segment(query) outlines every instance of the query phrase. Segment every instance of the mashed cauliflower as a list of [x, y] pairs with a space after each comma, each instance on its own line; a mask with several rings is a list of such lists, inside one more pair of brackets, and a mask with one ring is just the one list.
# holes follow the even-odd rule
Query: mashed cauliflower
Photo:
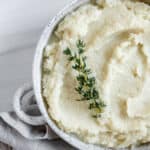
[[[68, 133], [74, 133], [82, 140], [88, 143], [98, 144], [109, 147], [127, 147], [134, 144], [138, 144], [150, 142], [150, 6], [141, 2], [126, 0], [97, 0], [95, 4], [90, 3], [80, 7], [75, 11], [65, 17], [59, 24], [54, 34], [54, 38], [45, 49], [44, 54], [42, 88], [43, 92], [43, 96], [48, 105], [48, 111], [50, 116], [62, 130]], [[63, 53], [63, 50], [68, 46], [75, 50], [75, 44], [78, 39], [82, 39], [86, 44], [86, 49], [87, 63], [95, 76], [97, 81], [97, 86], [102, 99], [107, 105], [101, 117], [96, 119], [92, 117], [90, 111], [86, 102], [80, 102], [76, 100], [79, 96], [77, 92], [73, 89], [77, 86], [76, 76], [70, 64]]]

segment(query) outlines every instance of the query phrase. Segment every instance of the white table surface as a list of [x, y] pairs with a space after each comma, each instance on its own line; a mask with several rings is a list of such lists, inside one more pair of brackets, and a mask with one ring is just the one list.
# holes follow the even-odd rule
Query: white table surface
[[13, 97], [14, 93], [19, 86], [26, 82], [31, 82], [32, 62], [35, 49], [38, 40], [45, 26], [54, 15], [67, 4], [71, 0], [6, 0], [2, 1], [2, 0], [0, 2], [0, 112], [5, 111], [12, 110], [12, 105]]
[[[71, 0], [1, 0], [0, 3], [0, 112], [12, 110], [13, 97], [14, 93], [18, 87], [27, 82], [31, 82], [32, 74], [31, 76], [32, 68], [32, 63], [36, 45], [43, 30], [45, 25], [48, 24], [49, 20], [61, 9]], [[73, 149], [65, 143], [59, 140], [60, 141], [55, 141], [51, 142], [52, 150], [68, 150]]]

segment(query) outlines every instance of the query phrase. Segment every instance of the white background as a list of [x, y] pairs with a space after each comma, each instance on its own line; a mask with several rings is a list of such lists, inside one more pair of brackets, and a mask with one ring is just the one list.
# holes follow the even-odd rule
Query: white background
[[0, 112], [5, 111], [12, 110], [13, 95], [17, 88], [26, 82], [31, 82], [32, 74], [31, 76], [32, 68], [32, 62], [36, 44], [44, 28], [56, 13], [64, 7], [70, 0], [0, 0]]

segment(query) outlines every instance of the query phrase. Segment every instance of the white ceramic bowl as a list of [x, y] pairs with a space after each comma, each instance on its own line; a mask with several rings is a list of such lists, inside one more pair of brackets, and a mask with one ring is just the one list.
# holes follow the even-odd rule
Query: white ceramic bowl
[[[50, 127], [58, 136], [71, 145], [79, 149], [86, 150], [107, 150], [110, 148], [105, 148], [97, 145], [89, 144], [83, 142], [75, 136], [64, 132], [56, 126], [56, 125], [53, 121], [49, 116], [45, 105], [42, 96], [41, 85], [42, 71], [43, 51], [47, 44], [48, 44], [49, 40], [50, 39], [57, 24], [63, 19], [65, 15], [74, 10], [78, 7], [84, 4], [89, 2], [89, 0], [74, 0], [55, 16], [46, 27], [41, 37], [36, 50], [33, 66], [33, 82], [34, 92], [38, 106], [42, 114], [42, 116], [34, 117], [29, 116], [24, 113], [21, 109], [20, 104], [20, 100], [23, 96], [23, 95], [28, 92], [33, 88], [29, 85], [25, 85], [23, 88], [19, 89], [16, 95], [14, 106], [15, 110], [17, 114], [21, 118], [26, 122], [33, 125], [41, 125], [45, 123], [47, 123]], [[150, 146], [148, 149], [148, 146], [143, 146], [143, 149], [142, 147], [138, 148], [134, 148], [137, 150], [137, 149], [141, 149], [142, 150], [146, 148], [147, 150], [150, 149]]]
[[91, 149], [97, 150], [101, 150], [103, 149], [98, 146], [93, 145], [89, 144], [86, 144], [74, 136], [72, 135], [67, 134], [58, 128], [55, 123], [51, 120], [47, 112], [42, 96], [41, 85], [42, 69], [43, 51], [45, 47], [48, 43], [49, 39], [50, 39], [53, 32], [53, 31], [58, 23], [63, 19], [65, 15], [72, 11], [81, 5], [89, 1], [90, 0], [74, 0], [55, 16], [45, 29], [38, 44], [35, 55], [33, 67], [33, 80], [34, 90], [37, 102], [42, 113], [46, 121], [55, 133], [64, 140], [73, 146], [79, 149], [85, 150], [93, 150]]

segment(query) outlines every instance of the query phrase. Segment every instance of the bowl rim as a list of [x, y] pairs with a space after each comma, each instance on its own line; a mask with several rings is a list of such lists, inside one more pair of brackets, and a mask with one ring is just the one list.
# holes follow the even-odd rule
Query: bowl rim
[[[45, 47], [48, 43], [49, 40], [52, 35], [55, 28], [62, 19], [68, 14], [82, 5], [86, 4], [87, 3], [91, 1], [89, 0], [73, 0], [60, 11], [56, 15], [48, 24], [45, 28], [43, 32], [37, 45], [36, 49], [32, 66], [32, 76], [33, 86], [34, 92], [39, 109], [45, 120], [53, 131], [62, 139], [69, 144], [78, 149], [85, 150], [85, 149], [88, 150], [111, 150], [111, 148], [107, 148], [99, 145], [91, 144], [86, 143], [82, 141], [77, 137], [69, 134], [60, 129], [56, 124], [50, 117], [48, 114], [42, 95], [42, 85], [41, 81], [42, 77], [42, 70], [43, 56], [43, 52]], [[128, 150], [128, 148], [123, 148], [120, 150]]]
[[89, 0], [74, 0], [71, 2], [58, 13], [49, 23], [45, 28], [43, 32], [37, 45], [37, 46], [34, 57], [32, 75], [33, 87], [37, 103], [42, 114], [45, 120], [53, 131], [61, 138], [69, 144], [76, 148], [86, 150], [84, 149], [90, 150], [94, 149], [95, 150], [104, 150], [104, 148], [99, 146], [99, 145], [88, 144], [82, 141], [78, 138], [75, 136], [69, 134], [60, 129], [55, 123], [49, 116], [42, 96], [42, 85], [41, 87], [42, 71], [43, 53], [45, 46], [47, 45], [50, 38], [55, 28], [62, 19], [68, 14], [82, 5], [86, 4], [87, 3], [91, 1]]

